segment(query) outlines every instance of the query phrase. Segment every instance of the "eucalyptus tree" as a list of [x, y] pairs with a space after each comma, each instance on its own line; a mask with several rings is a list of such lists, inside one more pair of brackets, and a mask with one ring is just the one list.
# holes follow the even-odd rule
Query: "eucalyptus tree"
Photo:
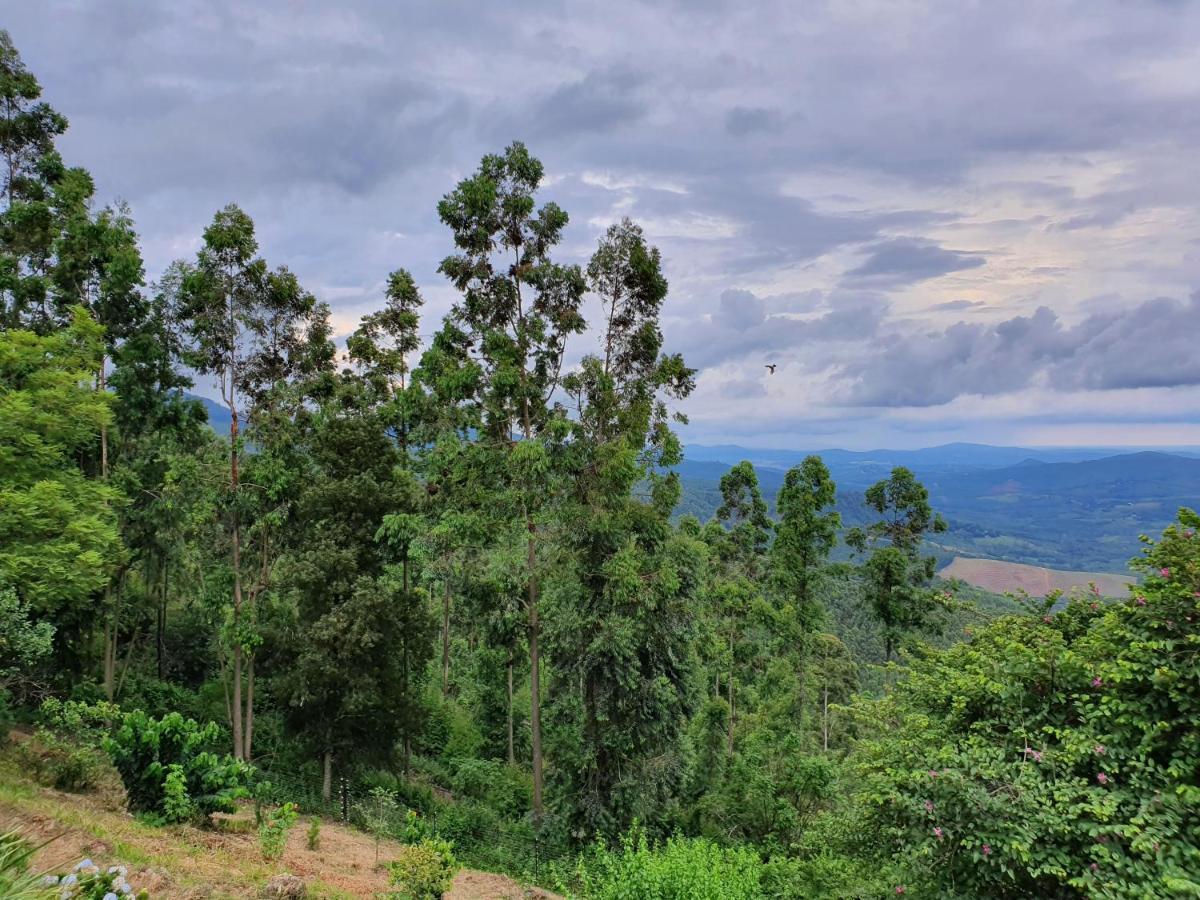
[[[328, 309], [300, 286], [294, 275], [285, 269], [270, 270], [259, 256], [253, 221], [232, 203], [218, 212], [203, 234], [203, 245], [194, 264], [180, 264], [179, 299], [190, 344], [185, 355], [200, 374], [216, 376], [222, 400], [230, 412], [228, 497], [232, 590], [232, 608], [228, 639], [233, 653], [230, 707], [235, 757], [247, 760], [251, 756], [254, 710], [255, 601], [269, 586], [277, 549], [270, 534], [280, 517], [271, 507], [281, 502], [287, 472], [275, 453], [287, 449], [283, 435], [300, 400], [296, 381], [330, 369], [334, 352], [329, 340]], [[241, 469], [244, 449], [241, 425], [243, 413], [247, 413], [256, 448], [255, 463], [262, 477], [249, 498], [243, 490]], [[244, 517], [253, 511], [258, 513], [253, 542], [244, 543]]]
[[680, 496], [678, 473], [666, 471], [682, 460], [681, 446], [670, 426], [673, 417], [667, 403], [684, 399], [694, 387], [693, 374], [679, 355], [664, 354], [659, 312], [668, 292], [658, 250], [647, 245], [641, 228], [627, 219], [609, 228], [588, 265], [588, 284], [603, 306], [602, 354], [586, 356], [563, 384], [573, 406], [572, 429], [566, 452], [574, 479], [563, 510], [565, 539], [575, 571], [556, 608], [552, 640], [557, 709], [572, 725], [554, 760], [559, 799], [569, 813], [572, 834], [579, 838], [619, 832], [676, 787], [671, 767], [660, 762], [675, 757], [689, 706], [688, 691], [692, 667], [693, 607], [702, 579], [703, 548], [674, 530], [669, 518]]
[[866, 505], [882, 517], [864, 529], [856, 528], [847, 533], [846, 542], [860, 554], [871, 548], [865, 567], [869, 604], [884, 633], [885, 659], [890, 661], [899, 642], [906, 634], [935, 625], [940, 599], [929, 587], [935, 573], [936, 557], [922, 555], [922, 544], [929, 535], [947, 531], [947, 522], [930, 506], [928, 491], [906, 467], [895, 467], [888, 478], [873, 484], [865, 493]]
[[[722, 501], [704, 535], [712, 550], [715, 571], [709, 587], [709, 599], [720, 622], [725, 644], [726, 698], [728, 709], [727, 752], [733, 754], [736, 722], [736, 688], [739, 658], [742, 654], [747, 620], [755, 604], [761, 597], [772, 527], [767, 505], [762, 496], [756, 471], [750, 461], [742, 461], [723, 474], [719, 484]], [[715, 678], [716, 693], [720, 693], [720, 677], [718, 673]]]
[[555, 493], [548, 444], [566, 431], [565, 418], [553, 403], [568, 337], [585, 329], [580, 307], [587, 285], [579, 267], [556, 264], [551, 257], [569, 218], [554, 202], [537, 207], [535, 196], [543, 177], [543, 166], [517, 141], [502, 154], [484, 156], [476, 173], [463, 181], [438, 204], [439, 216], [452, 231], [457, 252], [443, 260], [440, 269], [462, 295], [450, 314], [452, 329], [443, 343], [468, 352], [477, 364], [478, 379], [462, 386], [471, 392], [462, 400], [478, 409], [478, 441], [499, 458], [503, 491], [494, 499], [507, 524], [525, 533], [523, 590], [530, 664], [533, 789], [534, 814], [539, 817], [544, 809], [540, 674], [540, 596], [539, 546], [543, 515]]
[[39, 102], [42, 87], [24, 64], [7, 31], [0, 28], [0, 157], [3, 167], [0, 201], [4, 204], [0, 216], [0, 322], [7, 328], [41, 325], [49, 321], [49, 276], [55, 229], [51, 194], [65, 169], [53, 143], [67, 128], [67, 119], [45, 102]]

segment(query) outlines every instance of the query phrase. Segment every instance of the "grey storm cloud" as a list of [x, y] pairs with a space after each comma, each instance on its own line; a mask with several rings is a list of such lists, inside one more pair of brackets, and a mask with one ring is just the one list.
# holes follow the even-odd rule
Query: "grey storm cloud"
[[846, 274], [849, 281], [873, 285], [893, 287], [925, 280], [953, 272], [982, 266], [985, 261], [982, 256], [943, 248], [928, 240], [912, 238], [892, 238], [868, 247], [869, 255], [862, 263]]
[[1067, 326], [1047, 307], [991, 325], [959, 322], [941, 331], [909, 333], [892, 324], [878, 331], [873, 340], [851, 359], [841, 364], [839, 374], [847, 384], [839, 400], [851, 406], [938, 406], [964, 395], [998, 395], [1040, 384], [1067, 390], [1106, 390], [1200, 385], [1200, 354], [1195, 351], [1196, 335], [1200, 333], [1200, 295], [1199, 291], [1186, 300], [1155, 298], [1123, 311], [1090, 315], [1074, 326]]
[[[214, 211], [235, 200], [254, 217], [268, 262], [288, 265], [348, 323], [377, 302], [386, 272], [406, 265], [426, 292], [429, 331], [450, 302], [437, 266], [451, 246], [435, 204], [482, 157], [520, 138], [546, 163], [545, 193], [572, 216], [561, 256], [582, 262], [609, 221], [630, 214], [661, 249], [672, 290], [664, 324], [668, 342], [701, 367], [794, 352], [844, 370], [847, 394], [857, 403], [938, 403], [949, 393], [1040, 383], [1063, 390], [1188, 381], [1193, 351], [1128, 310], [1083, 317], [1073, 294], [1013, 298], [1025, 310], [1044, 302], [1050, 309], [1024, 318], [1050, 342], [1013, 336], [1019, 324], [983, 322], [1001, 301], [969, 308], [940, 294], [925, 302], [925, 312], [970, 314], [971, 323], [929, 330], [899, 317], [888, 295], [922, 289], [955, 272], [986, 274], [1032, 231], [1062, 240], [1137, 223], [1144, 232], [1114, 262], [1149, 272], [1143, 296], [1185, 296], [1188, 273], [1200, 274], [1200, 258], [1152, 259], [1157, 228], [1190, 228], [1200, 203], [1193, 161], [1200, 142], [1200, 89], [1192, 76], [1200, 37], [1200, 3], [1130, 3], [1125, 0], [1068, 0], [1052, 4], [814, 4], [800, 10], [786, 0], [600, 3], [535, 0], [520, 5], [404, 0], [347, 0], [339, 4], [222, 0], [43, 0], [8, 4], [3, 21], [46, 95], [73, 123], [60, 145], [67, 160], [93, 171], [102, 201], [128, 200], [143, 240], [151, 278], [179, 256], [190, 256]], [[993, 192], [1021, 200], [996, 209], [992, 231], [955, 232], [970, 214], [952, 198]], [[1119, 337], [1122, 326], [1181, 355], [1148, 369]], [[1195, 301], [1140, 308], [1179, 326]], [[1069, 369], [1054, 362], [1074, 341], [1120, 358], [1098, 360], [1075, 351]], [[1052, 279], [1062, 258], [1031, 260], [1030, 275]], [[1054, 172], [1062, 166], [1093, 173], [1085, 189]], [[822, 282], [803, 280], [833, 259], [839, 268]], [[880, 185], [857, 201], [854, 184]], [[820, 187], [825, 172], [842, 179], [827, 191]], [[925, 364], [960, 377], [916, 373]]]

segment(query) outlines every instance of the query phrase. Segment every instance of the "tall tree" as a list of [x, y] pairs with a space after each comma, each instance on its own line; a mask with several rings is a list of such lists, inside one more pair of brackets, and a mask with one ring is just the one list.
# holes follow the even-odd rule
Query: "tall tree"
[[229, 458], [229, 521], [232, 576], [232, 614], [229, 632], [232, 656], [231, 715], [235, 757], [250, 759], [254, 714], [254, 603], [269, 585], [274, 548], [269, 529], [278, 519], [269, 514], [261, 518], [252, 554], [245, 554], [243, 527], [247, 501], [240, 482], [243, 441], [239, 431], [242, 414], [248, 408], [257, 448], [256, 462], [270, 483], [260, 484], [253, 500], [270, 503], [278, 499], [279, 482], [274, 477], [285, 473], [271, 462], [288, 418], [288, 400], [294, 406], [300, 398], [289, 392], [289, 381], [331, 366], [333, 350], [328, 340], [328, 310], [300, 287], [296, 277], [285, 269], [270, 271], [260, 257], [252, 220], [232, 203], [218, 212], [203, 234], [203, 246], [194, 265], [183, 265], [179, 286], [190, 345], [186, 356], [199, 373], [217, 376], [222, 398], [231, 415]]
[[[738, 662], [747, 617], [761, 591], [772, 527], [767, 505], [762, 497], [756, 471], [750, 461], [742, 461], [725, 473], [720, 480], [721, 503], [705, 534], [715, 556], [716, 574], [710, 588], [710, 597], [714, 601], [725, 639], [726, 693], [728, 716], [727, 751], [732, 755], [736, 722], [736, 689]], [[719, 693], [719, 674], [715, 681]]]
[[560, 800], [569, 812], [572, 833], [579, 837], [619, 831], [653, 807], [649, 800], [675, 790], [670, 766], [655, 765], [675, 755], [688, 706], [693, 604], [699, 585], [703, 549], [674, 531], [669, 520], [680, 493], [677, 473], [660, 474], [683, 459], [666, 402], [688, 396], [694, 377], [679, 355], [664, 354], [659, 312], [668, 292], [658, 249], [647, 246], [641, 228], [627, 219], [609, 228], [588, 266], [588, 282], [604, 310], [603, 355], [588, 355], [564, 383], [576, 411], [566, 453], [574, 480], [563, 514], [566, 525], [565, 541], [578, 574], [556, 614], [553, 660], [561, 698], [574, 697], [559, 707], [579, 711], [571, 742], [555, 760]]
[[886, 660], [891, 659], [899, 642], [906, 634], [934, 625], [936, 612], [941, 606], [939, 595], [928, 589], [936, 568], [936, 557], [921, 555], [922, 544], [928, 535], [947, 531], [946, 521], [930, 505], [927, 490], [906, 467], [895, 467], [888, 478], [875, 483], [865, 493], [865, 501], [881, 518], [864, 529], [856, 528], [847, 533], [846, 543], [860, 553], [871, 547], [871, 553], [865, 565], [868, 599], [875, 617], [883, 628]]
[[552, 494], [545, 432], [561, 416], [552, 405], [568, 337], [584, 329], [580, 306], [587, 285], [579, 267], [558, 265], [550, 259], [569, 217], [553, 202], [536, 208], [535, 194], [543, 178], [543, 166], [517, 141], [501, 155], [484, 156], [477, 173], [462, 182], [439, 203], [439, 216], [452, 230], [458, 252], [442, 261], [440, 269], [463, 295], [450, 315], [465, 339], [458, 346], [478, 354], [480, 377], [470, 400], [480, 406], [480, 439], [504, 459], [505, 485], [504, 507], [512, 512], [509, 521], [525, 530], [524, 598], [530, 663], [534, 814], [540, 818], [543, 811], [543, 764], [541, 719], [539, 598], [542, 577], [538, 562], [540, 519]]
[[825, 464], [819, 456], [809, 456], [788, 471], [775, 501], [779, 520], [770, 554], [771, 576], [775, 587], [793, 607], [795, 615], [811, 630], [819, 615], [816, 587], [821, 568], [836, 543], [841, 524], [840, 515], [832, 509], [836, 499], [836, 487]]
[[50, 263], [56, 230], [52, 202], [53, 187], [65, 171], [53, 141], [66, 130], [68, 120], [43, 101], [38, 103], [42, 90], [35, 76], [26, 68], [7, 31], [0, 29], [0, 157], [4, 165], [2, 191], [3, 208], [0, 217], [0, 321], [5, 327], [42, 326], [50, 319], [49, 300]]

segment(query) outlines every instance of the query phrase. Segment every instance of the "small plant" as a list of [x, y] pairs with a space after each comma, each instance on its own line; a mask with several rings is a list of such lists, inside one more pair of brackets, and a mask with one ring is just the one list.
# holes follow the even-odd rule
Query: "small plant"
[[281, 857], [286, 846], [288, 835], [298, 819], [298, 813], [295, 803], [287, 802], [265, 816], [259, 828], [259, 840], [264, 860], [275, 861]]
[[368, 801], [360, 805], [359, 810], [364, 826], [375, 838], [375, 864], [378, 865], [379, 847], [382, 837], [388, 833], [398, 809], [398, 805], [394, 792], [382, 787], [372, 788]]
[[389, 883], [396, 890], [386, 895], [394, 900], [440, 900], [449, 888], [454, 876], [460, 867], [452, 852], [452, 846], [449, 842], [437, 840], [424, 840], [419, 844], [403, 846], [396, 859], [389, 864]]
[[0, 895], [8, 900], [31, 900], [44, 898], [48, 895], [43, 878], [29, 872], [29, 862], [36, 848], [28, 844], [18, 832], [11, 831], [0, 834]]
[[314, 816], [310, 820], [306, 836], [307, 842], [308, 851], [317, 851], [320, 847], [320, 820]]

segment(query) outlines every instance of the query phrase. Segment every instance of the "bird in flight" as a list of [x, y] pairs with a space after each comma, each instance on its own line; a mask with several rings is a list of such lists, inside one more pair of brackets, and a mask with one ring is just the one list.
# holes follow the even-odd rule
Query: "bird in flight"
[[769, 371], [770, 374], [774, 374], [778, 364], [765, 364], [765, 366]]

